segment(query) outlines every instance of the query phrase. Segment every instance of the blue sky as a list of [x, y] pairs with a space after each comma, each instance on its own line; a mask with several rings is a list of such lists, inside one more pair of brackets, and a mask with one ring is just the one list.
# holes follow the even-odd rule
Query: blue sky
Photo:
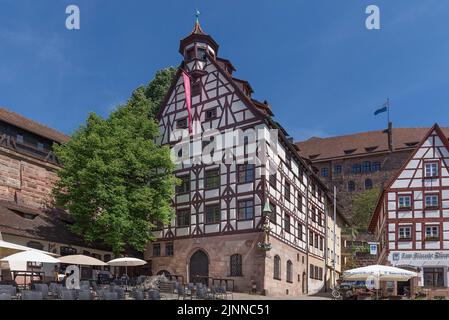
[[[193, 26], [195, 8], [201, 9], [201, 25], [220, 45], [219, 55], [231, 60], [237, 69], [236, 77], [248, 80], [255, 90], [254, 97], [260, 100], [268, 99], [278, 120], [297, 139], [345, 134], [361, 131], [383, 129], [387, 123], [385, 115], [373, 116], [373, 111], [389, 97], [391, 101], [391, 116], [395, 127], [429, 126], [436, 122], [449, 126], [449, 24], [449, 1], [437, 0], [292, 0], [288, 1], [260, 0], [172, 0], [156, 1], [134, 0], [125, 1], [111, 0], [0, 0], [0, 105], [69, 134], [84, 121], [88, 112], [93, 111], [105, 116], [117, 105], [127, 100], [133, 89], [149, 82], [158, 69], [179, 64], [181, 57], [178, 52], [179, 40], [190, 32]], [[65, 28], [65, 7], [70, 4], [77, 4], [81, 11], [81, 30], [70, 31]], [[365, 8], [370, 4], [379, 5], [381, 12], [381, 30], [366, 30], [365, 25]]]

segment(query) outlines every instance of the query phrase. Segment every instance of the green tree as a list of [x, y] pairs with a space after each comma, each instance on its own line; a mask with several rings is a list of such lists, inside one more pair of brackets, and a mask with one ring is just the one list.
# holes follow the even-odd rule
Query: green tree
[[120, 253], [128, 246], [143, 252], [147, 244], [153, 237], [151, 230], [156, 223], [169, 223], [173, 215], [171, 200], [174, 195], [174, 186], [177, 179], [173, 176], [174, 165], [171, 160], [169, 148], [155, 143], [155, 138], [159, 135], [158, 124], [153, 120], [154, 110], [158, 109], [157, 101], [161, 101], [163, 83], [168, 83], [162, 72], [157, 74], [163, 79], [156, 85], [152, 82], [147, 88], [141, 87], [135, 90], [126, 104], [117, 108], [105, 119], [91, 112], [85, 124], [78, 129], [67, 143], [54, 146], [55, 152], [63, 166], [58, 172], [59, 179], [53, 191], [56, 204], [68, 210], [75, 220], [71, 230], [84, 237], [85, 241], [102, 241], [111, 246], [115, 253]]
[[171, 67], [160, 70], [156, 73], [155, 77], [144, 90], [145, 90], [145, 96], [153, 102], [152, 107], [149, 112], [150, 117], [155, 117], [164, 98], [178, 69]]
[[353, 215], [352, 219], [353, 224], [360, 230], [358, 231], [366, 232], [368, 226], [369, 220], [375, 208], [380, 192], [380, 188], [372, 188], [374, 189], [367, 190], [359, 194], [353, 199], [352, 206]]

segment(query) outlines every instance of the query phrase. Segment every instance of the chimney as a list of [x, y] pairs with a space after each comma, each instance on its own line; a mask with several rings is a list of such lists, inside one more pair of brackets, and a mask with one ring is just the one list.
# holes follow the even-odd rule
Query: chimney
[[390, 152], [392, 152], [394, 151], [393, 142], [393, 135], [392, 126], [392, 122], [389, 122], [388, 125], [388, 131], [387, 129], [388, 137], [388, 147]]

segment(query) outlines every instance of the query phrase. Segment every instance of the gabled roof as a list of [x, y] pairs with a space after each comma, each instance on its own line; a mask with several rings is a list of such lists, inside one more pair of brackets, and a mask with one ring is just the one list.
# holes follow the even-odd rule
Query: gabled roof
[[33, 120], [27, 118], [14, 112], [4, 108], [0, 108], [0, 120], [30, 132], [51, 140], [58, 142], [65, 142], [71, 139], [70, 137], [58, 131], [41, 124]]
[[384, 200], [386, 193], [391, 187], [405, 169], [410, 161], [413, 159], [418, 151], [423, 145], [429, 137], [435, 131], [447, 149], [449, 150], [449, 141], [447, 138], [447, 136], [437, 123], [428, 129], [426, 134], [422, 137], [420, 141], [415, 147], [413, 152], [409, 156], [398, 171], [389, 179], [386, 185], [383, 189], [381, 193], [377, 202], [376, 207], [372, 215], [368, 226], [368, 230], [373, 232], [378, 218], [379, 212]]
[[[388, 135], [386, 131], [379, 130], [326, 138], [313, 137], [307, 140], [296, 143], [300, 150], [300, 153], [303, 157], [308, 158], [315, 156], [313, 160], [316, 161], [341, 157], [363, 155], [380, 152], [385, 152], [389, 150], [388, 145]], [[395, 150], [402, 150], [413, 149], [422, 139], [427, 132], [429, 128], [393, 128], [393, 146]], [[449, 138], [449, 128], [443, 128], [444, 135]]]

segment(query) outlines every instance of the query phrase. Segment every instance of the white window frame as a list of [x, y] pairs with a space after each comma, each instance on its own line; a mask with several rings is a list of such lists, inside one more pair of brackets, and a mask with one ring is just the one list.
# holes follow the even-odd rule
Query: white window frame
[[[398, 205], [400, 209], [409, 208], [411, 208], [411, 195], [399, 195], [398, 200]], [[408, 205], [406, 200], [406, 199], [408, 199]]]
[[400, 226], [398, 229], [398, 239], [401, 240], [408, 240], [412, 238], [412, 226]]
[[427, 162], [429, 163], [425, 163], [425, 177], [438, 177], [439, 175], [439, 167], [437, 162]]
[[439, 225], [427, 225], [429, 226], [425, 226], [425, 233], [426, 239], [431, 238], [440, 238]]
[[[435, 194], [428, 194], [430, 195], [425, 195], [425, 208], [429, 208], [438, 207], [439, 205], [439, 195]], [[436, 204], [434, 204], [433, 200], [430, 201], [430, 203], [429, 205], [428, 198], [432, 198], [433, 199], [436, 198]]]

